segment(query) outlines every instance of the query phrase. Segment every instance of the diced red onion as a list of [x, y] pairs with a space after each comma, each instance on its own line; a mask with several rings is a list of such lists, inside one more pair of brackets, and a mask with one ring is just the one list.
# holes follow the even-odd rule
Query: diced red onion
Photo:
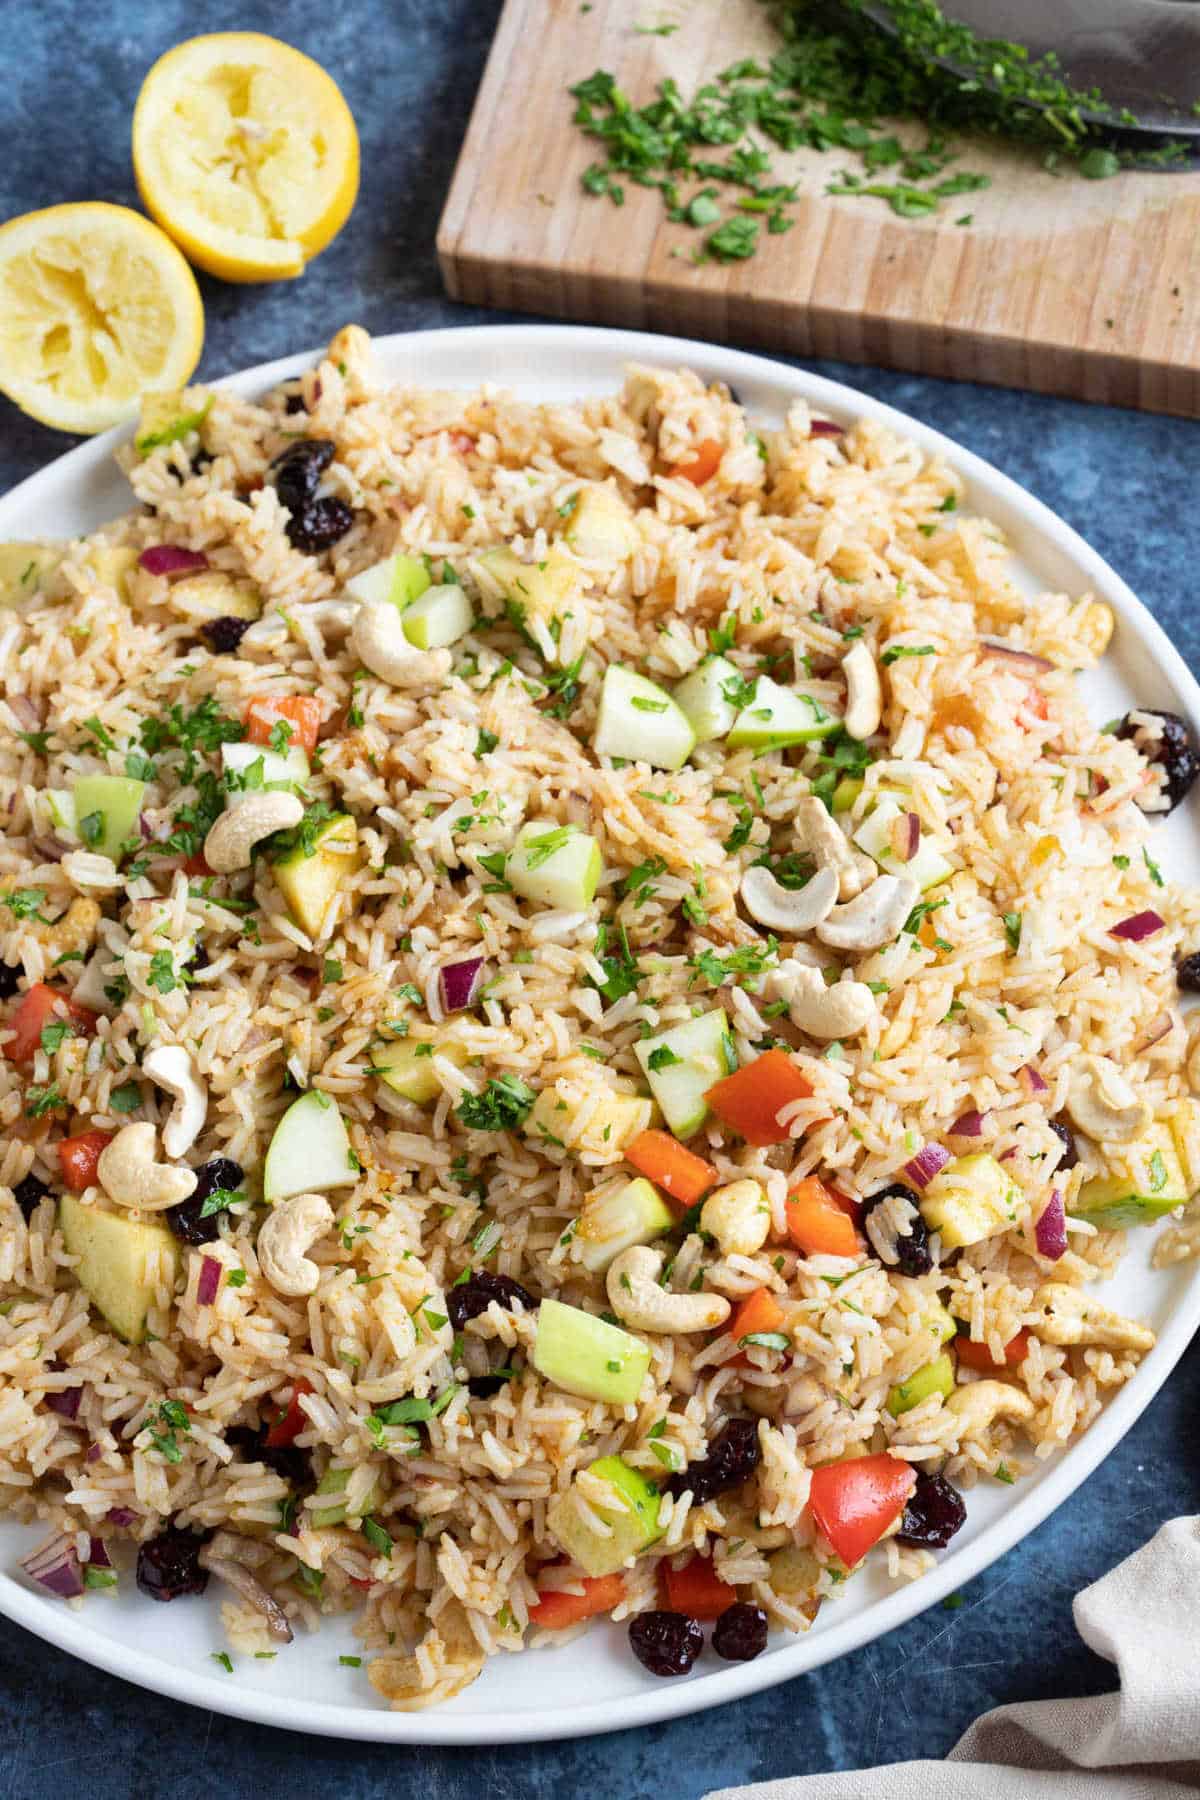
[[1154, 909], [1147, 909], [1123, 920], [1110, 929], [1109, 935], [1133, 942], [1140, 942], [1162, 929], [1165, 924], [1164, 920]]
[[73, 1539], [69, 1534], [59, 1532], [20, 1561], [20, 1565], [30, 1579], [58, 1597], [73, 1598], [80, 1596], [84, 1590], [80, 1566]]
[[976, 1139], [983, 1135], [987, 1113], [972, 1109], [963, 1113], [950, 1127], [948, 1135]]
[[222, 1265], [219, 1259], [206, 1255], [202, 1261], [197, 1283], [196, 1292], [197, 1305], [208, 1306], [215, 1302], [220, 1286]]
[[137, 1511], [124, 1506], [117, 1506], [109, 1509], [106, 1515], [106, 1521], [120, 1528], [126, 1528], [134, 1524], [141, 1516]]
[[77, 1416], [83, 1392], [82, 1386], [75, 1386], [62, 1390], [47, 1392], [44, 1398], [46, 1406], [64, 1419], [73, 1421]]
[[1044, 672], [1053, 670], [1055, 666], [1049, 659], [1028, 651], [1019, 649], [1013, 646], [988, 640], [979, 640], [979, 648], [983, 654], [995, 660], [1006, 661], [1020, 667], [1027, 672], [1033, 671]]
[[1035, 1229], [1037, 1247], [1041, 1255], [1053, 1260], [1059, 1259], [1068, 1249], [1064, 1204], [1060, 1190], [1055, 1189], [1037, 1222]]
[[92, 1535], [89, 1541], [90, 1545], [89, 1564], [110, 1569], [112, 1565], [103, 1539]]
[[831, 419], [810, 419], [810, 438], [831, 437], [840, 437], [845, 435], [845, 428]]
[[173, 574], [203, 570], [208, 567], [208, 558], [204, 553], [173, 545], [156, 545], [145, 548], [139, 556], [140, 566], [153, 575], [169, 576]]
[[904, 1165], [905, 1172], [916, 1187], [923, 1190], [930, 1181], [952, 1160], [949, 1152], [939, 1145], [927, 1143], [916, 1156]]
[[1147, 1028], [1146, 1035], [1136, 1044], [1136, 1052], [1140, 1053], [1154, 1046], [1171, 1033], [1174, 1022], [1172, 1015], [1164, 1010], [1157, 1015]]
[[93, 1443], [89, 1445], [84, 1458], [86, 1464], [91, 1465], [100, 1459], [103, 1453], [102, 1447], [98, 1443]]
[[890, 841], [892, 850], [897, 859], [903, 862], [909, 862], [915, 856], [919, 847], [921, 832], [920, 818], [915, 813], [909, 812], [901, 815], [893, 821], [890, 830]]
[[444, 965], [440, 972], [441, 997], [444, 1011], [451, 1012], [467, 1008], [475, 1004], [485, 960], [477, 956], [455, 963]]
[[1034, 1096], [1046, 1095], [1050, 1091], [1048, 1085], [1037, 1070], [1030, 1063], [1021, 1067], [1019, 1073], [1025, 1086], [1030, 1094]]

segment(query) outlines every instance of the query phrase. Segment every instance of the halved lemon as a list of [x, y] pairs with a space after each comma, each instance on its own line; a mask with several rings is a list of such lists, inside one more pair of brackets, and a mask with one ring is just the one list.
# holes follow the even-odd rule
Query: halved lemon
[[133, 119], [133, 160], [139, 191], [147, 208], [196, 266], [230, 282], [257, 282], [297, 276], [340, 230], [354, 205], [359, 179], [359, 144], [353, 117], [337, 85], [319, 65], [287, 44], [266, 35], [233, 32], [201, 36], [183, 42], [154, 63], [141, 88]]
[[24, 411], [45, 424], [66, 431], [91, 435], [133, 415], [143, 390], [183, 387], [199, 360], [204, 338], [204, 312], [195, 277], [179, 250], [157, 226], [130, 209], [103, 203], [63, 204], [14, 218], [0, 227], [0, 388]]

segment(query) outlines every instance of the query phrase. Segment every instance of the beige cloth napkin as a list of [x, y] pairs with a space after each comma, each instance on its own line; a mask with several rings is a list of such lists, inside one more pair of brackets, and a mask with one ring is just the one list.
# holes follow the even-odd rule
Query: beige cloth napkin
[[1087, 1645], [1116, 1665], [1121, 1687], [1110, 1695], [1006, 1705], [980, 1717], [943, 1761], [916, 1761], [866, 1771], [785, 1779], [710, 1795], [707, 1800], [1177, 1800], [1200, 1794], [1200, 1517], [1170, 1520], [1147, 1544], [1074, 1599], [1074, 1622]]

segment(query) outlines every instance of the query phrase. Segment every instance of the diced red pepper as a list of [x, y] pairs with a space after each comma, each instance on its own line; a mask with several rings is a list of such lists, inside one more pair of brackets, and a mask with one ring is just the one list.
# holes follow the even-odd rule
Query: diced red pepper
[[208, 864], [202, 851], [185, 858], [181, 866], [184, 873], [190, 878], [205, 878], [210, 877], [215, 873]]
[[717, 1181], [717, 1171], [713, 1166], [681, 1144], [668, 1133], [651, 1128], [639, 1134], [628, 1146], [625, 1152], [626, 1159], [642, 1174], [685, 1207], [693, 1206]]
[[1029, 1352], [1030, 1336], [1028, 1330], [1021, 1330], [1004, 1345], [1004, 1359], [1001, 1363], [994, 1360], [986, 1344], [964, 1335], [955, 1338], [953, 1347], [959, 1362], [970, 1369], [990, 1374], [1003, 1373], [1008, 1369], [1019, 1365]]
[[788, 1194], [784, 1205], [790, 1241], [805, 1255], [826, 1254], [847, 1257], [856, 1256], [861, 1247], [853, 1220], [838, 1198], [814, 1176], [800, 1181]]
[[857, 1564], [878, 1541], [903, 1510], [917, 1483], [913, 1465], [886, 1452], [826, 1466], [813, 1471], [809, 1502], [815, 1524], [847, 1567]]
[[7, 1057], [16, 1062], [30, 1061], [39, 1047], [43, 1026], [57, 1022], [69, 1022], [79, 1035], [90, 1035], [97, 1023], [97, 1013], [73, 1001], [63, 989], [52, 987], [44, 983], [36, 983], [22, 995], [8, 1022], [9, 1028], [14, 1034], [5, 1047]]
[[265, 1446], [273, 1449], [291, 1445], [299, 1434], [312, 1423], [299, 1404], [301, 1396], [315, 1392], [313, 1385], [305, 1377], [301, 1376], [296, 1378], [288, 1405], [281, 1415], [272, 1423], [265, 1436]]
[[467, 433], [459, 431], [455, 431], [450, 434], [449, 443], [454, 454], [465, 457], [472, 453], [476, 447], [476, 440]]
[[788, 1141], [791, 1133], [778, 1123], [778, 1112], [798, 1100], [810, 1097], [813, 1089], [785, 1051], [773, 1048], [708, 1089], [705, 1097], [708, 1105], [718, 1118], [753, 1146], [763, 1147]]
[[56, 1146], [64, 1183], [72, 1193], [80, 1194], [97, 1183], [97, 1166], [102, 1152], [115, 1134], [100, 1130], [94, 1130], [60, 1140]]
[[723, 445], [715, 439], [705, 439], [698, 444], [692, 457], [671, 467], [669, 473], [671, 477], [686, 480], [699, 487], [705, 484], [716, 473], [724, 453]]
[[724, 1329], [738, 1341], [749, 1335], [776, 1332], [783, 1327], [785, 1316], [776, 1296], [767, 1287], [760, 1287], [749, 1294], [740, 1302], [730, 1322]]
[[621, 1575], [613, 1574], [595, 1578], [580, 1578], [583, 1594], [574, 1594], [559, 1590], [550, 1590], [539, 1594], [538, 1601], [529, 1611], [530, 1623], [546, 1629], [563, 1629], [599, 1613], [611, 1611], [621, 1602], [626, 1592]]
[[705, 1621], [715, 1620], [738, 1600], [736, 1589], [718, 1577], [711, 1559], [694, 1554], [682, 1568], [673, 1568], [668, 1560], [660, 1564], [661, 1581], [666, 1608]]
[[288, 747], [301, 747], [310, 756], [316, 746], [322, 719], [321, 702], [313, 696], [296, 695], [281, 697], [257, 696], [250, 700], [243, 718], [251, 743], [270, 747], [272, 730], [283, 719], [291, 728]]

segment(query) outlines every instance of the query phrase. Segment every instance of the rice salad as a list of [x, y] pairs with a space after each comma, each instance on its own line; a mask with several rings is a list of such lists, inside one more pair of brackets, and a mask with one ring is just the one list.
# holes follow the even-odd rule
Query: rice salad
[[547, 1646], [610, 1616], [654, 1675], [759, 1654], [770, 1630], [805, 1631], [869, 1559], [897, 1580], [921, 1576], [963, 1523], [976, 1482], [1011, 1482], [1083, 1432], [1155, 1340], [1103, 1300], [1129, 1230], [1157, 1226], [1156, 1261], [1195, 1254], [1186, 1205], [1200, 1185], [1200, 1061], [1179, 992], [1200, 985], [1200, 904], [1158, 865], [1154, 830], [1197, 773], [1187, 727], [1152, 705], [1112, 722], [1090, 717], [1076, 676], [1104, 656], [1114, 617], [1090, 595], [1020, 592], [1001, 531], [969, 510], [954, 470], [876, 422], [835, 423], [797, 401], [775, 430], [690, 372], [632, 366], [619, 393], [569, 406], [374, 385], [366, 333], [345, 327], [318, 366], [251, 403], [219, 388], [151, 396], [122, 460], [134, 510], [84, 541], [0, 546], [0, 1494], [31, 1534], [25, 1576], [75, 1606], [128, 1582], [160, 1602], [218, 1590], [228, 1659], [277, 1652], [327, 1615], [353, 1613], [369, 1682], [390, 1706], [413, 1711], [461, 1693], [495, 1653]]

